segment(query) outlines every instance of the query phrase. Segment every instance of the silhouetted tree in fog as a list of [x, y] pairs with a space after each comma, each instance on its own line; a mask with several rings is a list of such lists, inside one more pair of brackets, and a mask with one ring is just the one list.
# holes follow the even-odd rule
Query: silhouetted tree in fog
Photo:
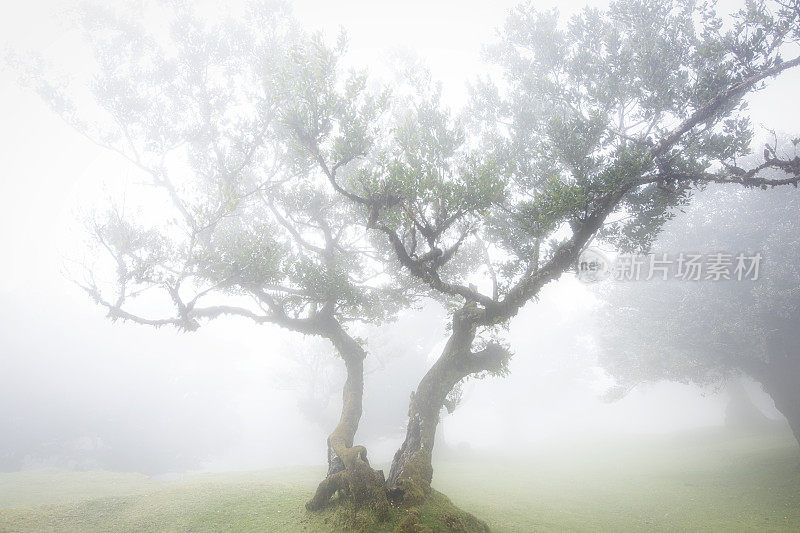
[[747, 191], [736, 194], [726, 189], [714, 189], [706, 192], [687, 214], [675, 219], [658, 243], [660, 249], [695, 251], [702, 249], [762, 255], [758, 279], [753, 281], [732, 280], [684, 282], [674, 280], [616, 284], [608, 290], [606, 306], [601, 323], [603, 354], [600, 362], [618, 380], [621, 394], [642, 382], [664, 379], [702, 384], [715, 384], [744, 373], [759, 382], [786, 418], [800, 443], [800, 254], [800, 194], [796, 191]]

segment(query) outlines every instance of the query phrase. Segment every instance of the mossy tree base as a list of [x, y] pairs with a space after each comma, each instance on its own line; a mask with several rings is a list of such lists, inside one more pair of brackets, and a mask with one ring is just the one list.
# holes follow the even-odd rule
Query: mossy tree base
[[385, 488], [385, 479], [382, 471], [372, 469], [366, 459], [360, 455], [346, 462], [350, 463], [343, 470], [333, 473], [320, 483], [314, 496], [306, 505], [306, 510], [313, 511], [322, 509], [335, 494], [339, 494], [339, 503], [351, 506], [356, 513], [367, 508], [380, 519], [386, 518], [389, 506]]
[[430, 483], [433, 472], [431, 464], [431, 454], [426, 450], [419, 450], [412, 454], [405, 464], [400, 476], [396, 481], [393, 488], [388, 491], [391, 498], [405, 507], [414, 507], [423, 504], [430, 495], [432, 490]]
[[314, 513], [324, 515], [324, 522], [330, 526], [330, 531], [350, 531], [360, 533], [457, 533], [486, 533], [490, 531], [488, 526], [473, 515], [458, 508], [443, 494], [431, 489], [427, 498], [419, 505], [411, 507], [403, 507], [391, 505], [387, 512], [382, 518], [369, 506], [356, 508], [350, 498], [343, 496], [333, 498], [323, 510]]

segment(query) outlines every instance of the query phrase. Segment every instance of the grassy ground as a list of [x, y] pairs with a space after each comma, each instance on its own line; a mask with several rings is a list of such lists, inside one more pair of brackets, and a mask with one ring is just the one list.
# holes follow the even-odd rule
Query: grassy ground
[[[800, 453], [789, 433], [748, 436], [709, 432], [680, 436], [606, 440], [580, 444], [559, 443], [525, 450], [506, 450], [501, 454], [484, 452], [462, 453], [437, 464], [434, 485], [460, 507], [486, 521], [494, 531], [524, 532], [547, 531], [699, 530], [704, 531], [800, 531]], [[180, 481], [158, 482], [139, 475], [96, 472], [34, 471], [0, 475], [0, 531], [241, 531], [310, 532], [335, 530], [332, 514], [309, 514], [302, 507], [323, 472], [320, 468], [305, 467], [268, 470], [264, 472], [193, 476]], [[436, 513], [442, 499], [422, 513]]]

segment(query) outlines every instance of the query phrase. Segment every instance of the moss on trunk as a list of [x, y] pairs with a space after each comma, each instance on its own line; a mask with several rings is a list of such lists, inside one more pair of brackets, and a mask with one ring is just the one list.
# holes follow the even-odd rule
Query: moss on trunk
[[476, 333], [476, 308], [474, 303], [469, 302], [453, 314], [451, 335], [440, 357], [423, 377], [411, 399], [409, 409], [409, 418], [404, 441], [394, 457], [387, 481], [389, 494], [392, 499], [406, 505], [417, 505], [429, 495], [433, 473], [432, 460], [436, 433], [441, 411], [444, 407], [448, 396], [456, 385], [469, 375], [482, 372], [502, 372], [511, 354], [498, 344], [489, 343], [480, 350], [472, 351]]
[[410, 507], [390, 506], [385, 516], [381, 519], [372, 509], [364, 508], [356, 510], [335, 498], [325, 509], [317, 512], [332, 531], [350, 531], [358, 533], [436, 533], [440, 532], [457, 533], [486, 533], [490, 531], [488, 525], [471, 514], [457, 507], [445, 496], [432, 489], [429, 494], [420, 505]]
[[357, 341], [351, 337], [337, 324], [332, 324], [327, 332], [328, 337], [336, 347], [345, 362], [347, 373], [347, 378], [343, 387], [341, 416], [338, 424], [328, 438], [328, 475], [319, 485], [313, 498], [307, 502], [306, 508], [311, 511], [322, 509], [337, 492], [341, 497], [341, 503], [346, 502], [353, 512], [357, 512], [363, 508], [369, 509], [379, 517], [385, 517], [389, 506], [386, 494], [384, 472], [372, 469], [367, 458], [367, 450], [362, 446], [354, 445], [354, 439], [362, 413], [363, 391], [364, 386], [363, 373], [363, 362], [367, 354]]

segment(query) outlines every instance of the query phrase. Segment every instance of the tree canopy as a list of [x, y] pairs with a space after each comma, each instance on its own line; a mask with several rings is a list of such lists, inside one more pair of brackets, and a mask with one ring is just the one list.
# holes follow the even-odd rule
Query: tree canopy
[[796, 263], [800, 253], [799, 227], [800, 197], [795, 191], [747, 192], [735, 194], [719, 189], [711, 189], [703, 193], [687, 214], [675, 219], [656, 242], [659, 249], [682, 250], [706, 250], [759, 253], [763, 256], [757, 279], [689, 282], [672, 280], [643, 282], [617, 283], [606, 293], [606, 306], [600, 322], [602, 354], [601, 363], [618, 380], [619, 394], [647, 381], [668, 380], [716, 386], [743, 373], [760, 382], [797, 432], [797, 407], [800, 402], [795, 386], [800, 366], [800, 337], [796, 328], [800, 317], [800, 271]]
[[90, 41], [96, 64], [91, 90], [95, 119], [89, 121], [71, 93], [47, 76], [31, 75], [31, 82], [43, 98], [80, 133], [131, 163], [147, 183], [132, 195], [118, 198], [88, 222], [95, 260], [77, 281], [110, 317], [158, 327], [168, 325], [192, 332], [204, 321], [228, 314], [329, 339], [347, 368], [341, 419], [328, 440], [329, 483], [309, 505], [319, 507], [345, 480], [354, 494], [358, 485], [382, 483], [382, 476], [369, 467], [365, 449], [352, 443], [362, 412], [364, 343], [347, 330], [347, 323], [380, 323], [414, 298], [413, 289], [393, 283], [380, 252], [366, 247], [365, 228], [356, 222], [351, 205], [327, 186], [327, 177], [374, 145], [376, 117], [388, 106], [384, 93], [367, 93], [365, 74], [336, 70], [346, 40], [329, 47], [319, 34], [309, 34], [299, 28], [283, 4], [253, 4], [243, 21], [209, 23], [185, 5], [165, 8], [169, 27], [164, 31], [145, 27], [141, 20], [100, 7], [81, 10], [81, 24]]

